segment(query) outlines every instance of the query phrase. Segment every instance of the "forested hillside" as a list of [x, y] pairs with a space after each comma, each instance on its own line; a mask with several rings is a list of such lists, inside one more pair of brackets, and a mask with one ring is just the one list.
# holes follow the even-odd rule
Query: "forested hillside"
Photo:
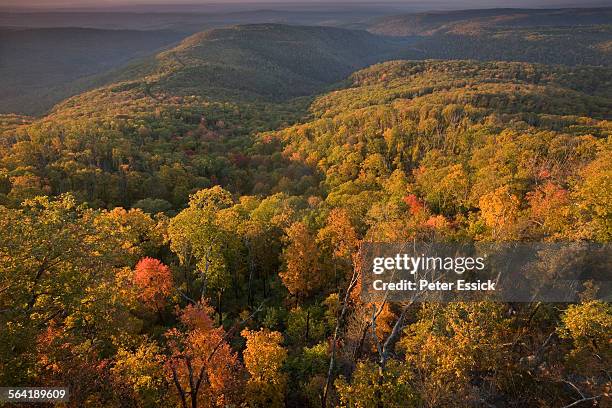
[[93, 76], [121, 66], [132, 60], [146, 56], [174, 43], [185, 36], [180, 33], [169, 31], [103, 30], [87, 29], [70, 27], [66, 28], [16, 29], [0, 28], [0, 108], [0, 113], [42, 114], [59, 101], [100, 84]]
[[160, 199], [164, 207], [178, 208], [185, 204], [191, 191], [221, 183], [238, 193], [267, 192], [275, 182], [267, 177], [264, 170], [273, 163], [250, 153], [253, 132], [278, 128], [305, 114], [308, 101], [293, 98], [319, 92], [359, 68], [386, 57], [398, 45], [364, 32], [318, 27], [296, 27], [276, 25], [253, 25], [208, 31], [188, 38], [179, 45], [152, 58], [114, 73], [112, 77], [125, 80], [74, 97], [56, 106], [50, 114], [32, 124], [4, 134], [0, 161], [5, 171], [0, 177], [21, 180], [0, 192], [2, 202], [19, 203], [24, 197], [21, 190], [57, 194], [71, 192], [94, 207], [130, 206], [143, 199]]
[[[398, 192], [411, 192], [442, 221], [454, 225], [476, 221], [473, 217], [487, 199], [507, 195], [516, 206], [512, 211], [517, 216], [525, 207], [527, 198], [537, 195], [539, 187], [569, 189], [570, 182], [580, 180], [580, 170], [599, 154], [604, 161], [609, 159], [608, 142], [611, 107], [611, 70], [607, 68], [553, 68], [541, 65], [495, 62], [490, 63], [429, 61], [423, 62], [396, 61], [374, 66], [351, 75], [352, 86], [318, 98], [311, 106], [313, 121], [263, 136], [262, 143], [278, 143], [282, 148], [284, 157], [308, 167], [320, 178], [319, 190], [332, 207], [346, 201], [353, 220], [366, 220], [374, 214], [388, 218], [393, 211], [410, 208], [396, 201], [391, 208], [379, 206], [375, 214], [370, 206], [385, 196], [385, 190], [399, 188]], [[510, 224], [517, 238], [534, 227], [528, 223], [522, 226], [514, 220]], [[389, 224], [391, 235], [411, 230]], [[610, 225], [589, 238], [606, 238]], [[603, 194], [609, 181], [602, 177], [600, 188]], [[371, 236], [374, 241], [387, 240], [384, 234]], [[564, 228], [578, 228], [576, 223], [568, 222]], [[607, 192], [601, 197], [603, 205], [609, 197]]]
[[[546, 10], [496, 9], [435, 12], [376, 17], [386, 13], [365, 4], [356, 10], [312, 11], [286, 11], [264, 10], [238, 13], [2, 13], [0, 19], [0, 29], [0, 74], [4, 79], [0, 85], [0, 113], [43, 115], [64, 98], [106, 85], [151, 74], [151, 68], [164, 75], [161, 81], [174, 80], [167, 84], [171, 92], [180, 87], [182, 92], [205, 93], [207, 97], [241, 98], [259, 96], [280, 98], [321, 92], [321, 86], [340, 80], [353, 71], [367, 65], [392, 59], [464, 59], [516, 61], [571, 65], [610, 65], [612, 61], [611, 28], [612, 8]], [[159, 49], [168, 48], [192, 33], [198, 33], [175, 49], [157, 56]], [[196, 79], [199, 83], [189, 90], [181, 77]], [[318, 27], [280, 25], [272, 22], [290, 24], [318, 24]], [[334, 29], [329, 26], [359, 28], [355, 30]]]
[[523, 9], [509, 8], [505, 9], [493, 8], [492, 9], [445, 11], [418, 13], [388, 16], [375, 19], [369, 23], [369, 31], [380, 34], [396, 36], [405, 36], [420, 35], [427, 36], [437, 34], [457, 34], [476, 33], [488, 28], [528, 28], [584, 26], [601, 25], [609, 25], [612, 15], [612, 8], [562, 9]]
[[612, 50], [610, 40], [612, 36], [612, 26], [603, 26], [567, 27], [520, 28], [499, 28], [478, 30], [478, 33], [460, 34], [445, 34], [414, 38], [413, 49], [418, 51], [419, 59], [426, 58], [451, 59], [475, 59], [487, 61], [515, 61], [570, 65], [588, 65], [611, 66], [612, 62]]
[[[189, 45], [175, 51], [194, 62], [196, 58], [209, 61], [208, 67], [200, 60], [199, 75], [207, 80], [219, 81], [220, 77], [209, 79], [207, 70], [223, 66], [247, 80], [257, 81], [265, 70], [269, 77], [276, 69], [285, 70], [298, 68], [297, 72], [283, 72], [273, 83], [263, 82], [258, 87], [269, 95], [275, 94], [274, 87], [282, 86], [296, 93], [310, 91], [322, 82], [337, 81], [356, 69], [385, 59], [392, 50], [388, 40], [360, 31], [351, 31], [321, 27], [291, 27], [275, 24], [248, 24], [269, 21], [296, 24], [342, 25], [344, 19], [363, 19], [372, 13], [283, 12], [262, 10], [248, 13], [196, 14], [72, 13], [0, 14], [0, 94], [0, 114], [13, 113], [35, 115], [42, 115], [63, 99], [102, 86], [119, 81], [123, 72], [143, 65], [143, 59], [154, 59], [162, 49], [171, 48], [189, 35], [197, 33]], [[223, 79], [232, 88], [240, 84], [227, 72]], [[320, 70], [311, 77], [299, 71], [299, 62], [305, 69]], [[164, 70], [172, 64], [172, 58], [160, 58], [166, 60]], [[199, 84], [200, 89], [223, 85]], [[179, 65], [180, 70], [189, 76], [193, 74]], [[312, 63], [321, 57], [321, 66]], [[241, 23], [245, 25], [238, 28], [233, 26]], [[201, 41], [199, 50], [194, 48]], [[145, 62], [144, 72], [148, 72]]]
[[[570, 67], [511, 62], [441, 61], [390, 61], [351, 73], [341, 86], [314, 99], [294, 97], [318, 91], [387, 49], [371, 36], [355, 32], [265, 25], [202, 33], [124, 73], [124, 81], [66, 100], [42, 120], [13, 116], [3, 119], [0, 155], [0, 383], [70, 385], [72, 406], [109, 407], [131, 406], [374, 407], [559, 407], [609, 401], [612, 316], [611, 304], [597, 301], [598, 287], [581, 287], [582, 304], [430, 303], [365, 303], [359, 295], [359, 246], [365, 242], [410, 242], [416, 239], [455, 242], [536, 240], [609, 242], [612, 235], [611, 69], [607, 67]], [[363, 42], [358, 52], [344, 47], [346, 36], [356, 36]], [[271, 47], [261, 45], [260, 37], [272, 38]]]
[[595, 9], [526, 10], [514, 9], [465, 10], [450, 12], [435, 12], [386, 17], [374, 20], [367, 27], [369, 31], [377, 34], [403, 37], [410, 36], [414, 42], [412, 47], [420, 52], [418, 58], [467, 59], [536, 62], [550, 64], [581, 65], [600, 65], [609, 66], [612, 62], [612, 50], [610, 40], [612, 36], [612, 8]]
[[396, 55], [400, 42], [395, 42], [361, 31], [322, 27], [292, 26], [273, 24], [254, 24], [207, 31], [193, 35], [185, 40], [177, 47], [156, 56], [151, 66], [144, 65], [147, 75], [157, 75], [150, 91], [168, 91], [181, 94], [204, 96], [214, 100], [270, 99], [276, 101], [299, 96], [309, 95], [319, 91], [325, 86], [340, 80], [357, 69]]

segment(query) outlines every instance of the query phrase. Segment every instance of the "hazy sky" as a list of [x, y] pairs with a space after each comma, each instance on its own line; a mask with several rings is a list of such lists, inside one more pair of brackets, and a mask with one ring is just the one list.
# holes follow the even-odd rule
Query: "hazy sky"
[[253, 0], [207, 0], [92, 0], [0, 0], [0, 8], [42, 8], [46, 9], [53, 8], [118, 8], [162, 5], [183, 7], [187, 5], [203, 5], [214, 3], [218, 6], [225, 4], [230, 4], [234, 7], [241, 3], [250, 8], [258, 4], [265, 6], [275, 5], [280, 6], [295, 6], [299, 4], [314, 6], [318, 5], [328, 6], [332, 3], [359, 3], [371, 6], [377, 3], [396, 4], [408, 7], [412, 5], [422, 8], [429, 5], [433, 9], [441, 8], [448, 9], [503, 7], [570, 7], [599, 6], [612, 5], [612, 0], [470, 0], [396, 0], [366, 1], [344, 0], [327, 1], [321, 0], [267, 0], [263, 1]]

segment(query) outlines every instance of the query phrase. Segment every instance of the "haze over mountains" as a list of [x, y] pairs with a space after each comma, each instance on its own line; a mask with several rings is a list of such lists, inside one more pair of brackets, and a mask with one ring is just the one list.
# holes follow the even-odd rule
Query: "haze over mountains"
[[612, 20], [612, 8], [566, 9], [523, 9], [508, 8], [502, 9], [466, 10], [416, 13], [386, 17], [375, 19], [367, 24], [367, 29], [374, 33], [397, 36], [405, 36], [420, 35], [429, 36], [437, 34], [477, 34], [485, 29], [500, 28], [512, 28], [545, 27], [553, 26], [568, 27], [596, 25], [609, 25]]
[[340, 10], [336, 9], [328, 10], [322, 9], [296, 11], [272, 9], [259, 9], [248, 11], [214, 12], [121, 12], [117, 11], [79, 12], [54, 11], [48, 12], [0, 12], [0, 26], [7, 27], [38, 28], [45, 27], [78, 27], [108, 29], [123, 29], [156, 30], [164, 29], [187, 33], [193, 33], [216, 27], [224, 27], [239, 24], [274, 23], [312, 25], [343, 25], [368, 21], [373, 17], [388, 15], [388, 10], [372, 9]]
[[[263, 72], [281, 72], [276, 81], [259, 83], [257, 92], [285, 94], [290, 88], [292, 95], [305, 95], [341, 79], [351, 71], [369, 64], [395, 58], [422, 59], [426, 58], [500, 60], [569, 64], [609, 65], [611, 61], [611, 27], [605, 23], [612, 18], [612, 9], [535, 10], [515, 9], [473, 10], [420, 13], [381, 17], [358, 8], [350, 12], [312, 10], [308, 11], [266, 11], [207, 14], [57, 13], [0, 14], [0, 25], [19, 25], [23, 27], [0, 29], [0, 74], [4, 79], [0, 84], [0, 112], [40, 115], [66, 97], [125, 77], [126, 64], [172, 46], [193, 32], [245, 23], [286, 23], [302, 25], [333, 26], [366, 30], [375, 35], [321, 27], [303, 30], [301, 37], [279, 43], [271, 27], [295, 34], [296, 29], [280, 26], [262, 26], [261, 30], [234, 28], [199, 34], [170, 53], [160, 54], [159, 62], [192, 49], [196, 41], [201, 41], [209, 54], [201, 54], [197, 59], [208, 67], [197, 75], [203, 82], [217, 82], [222, 79], [207, 76], [214, 67], [226, 67], [227, 80], [233, 83], [230, 72], [245, 76], [244, 85], [248, 89], [249, 78], [260, 79]], [[284, 59], [276, 68], [266, 67], [268, 57], [279, 58], [278, 50], [293, 57]], [[88, 27], [106, 27], [101, 29], [59, 28], [72, 22]], [[308, 64], [309, 56], [324, 58], [319, 69]], [[296, 71], [310, 65], [324, 72], [304, 74]], [[261, 53], [260, 57], [249, 61], [250, 67], [245, 67], [245, 53]], [[180, 82], [179, 76], [189, 77], [195, 73], [184, 69], [183, 74], [175, 73], [174, 80]], [[213, 95], [222, 85], [212, 83], [207, 95]], [[24, 26], [40, 27], [46, 25], [57, 27], [33, 29]], [[304, 47], [303, 59], [295, 49]], [[245, 33], [254, 34], [252, 39], [245, 38]], [[136, 65], [149, 64], [146, 59]]]
[[[371, 11], [342, 12], [338, 10], [329, 12], [324, 9], [298, 12], [267, 10], [251, 12], [209, 13], [61, 13], [0, 13], [0, 74], [4, 79], [0, 84], [0, 113], [41, 114], [66, 97], [111, 81], [113, 74], [95, 77], [143, 56], [151, 55], [194, 33], [239, 24], [268, 22], [305, 25], [341, 25], [366, 19], [373, 15]], [[359, 45], [345, 42], [342, 46], [350, 48]], [[377, 57], [369, 57], [368, 61], [375, 62]]]
[[387, 17], [376, 19], [366, 27], [368, 31], [382, 35], [397, 36], [412, 36], [415, 40], [412, 47], [422, 52], [423, 58], [456, 59], [467, 59], [539, 62], [549, 64], [590, 65], [602, 65], [609, 66], [612, 62], [611, 48], [612, 44], [612, 7], [598, 9], [571, 9], [537, 10], [511, 9], [470, 10], [447, 12], [430, 12]]
[[[251, 11], [265, 9], [300, 11], [314, 10], [327, 11], [346, 10], [344, 11], [384, 9], [390, 14], [404, 12], [440, 10], [475, 9], [510, 7], [517, 8], [543, 8], [578, 7], [577, 2], [569, 0], [378, 0], [367, 2], [351, 0], [338, 0], [330, 2], [324, 2], [313, 0], [229, 0], [225, 1], [203, 0], [178, 1], [168, 0], [106, 0], [102, 2], [97, 0], [5, 0], [0, 10], [26, 10], [49, 11], [55, 10], [88, 11], [157, 12], [178, 12], [176, 11], [219, 13], [238, 11]], [[585, 0], [580, 2], [581, 7], [601, 7], [607, 4], [605, 0]]]
[[31, 114], [42, 113], [60, 100], [95, 85], [95, 79], [87, 80], [92, 76], [123, 65], [130, 61], [153, 53], [183, 38], [181, 34], [171, 31], [101, 30], [78, 28], [41, 28], [39, 29], [0, 29], [0, 105], [0, 112], [8, 113], [12, 112]]

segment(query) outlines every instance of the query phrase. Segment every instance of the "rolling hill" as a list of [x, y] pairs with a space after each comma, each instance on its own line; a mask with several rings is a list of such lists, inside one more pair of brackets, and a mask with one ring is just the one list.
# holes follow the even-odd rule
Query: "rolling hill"
[[[265, 24], [212, 30], [189, 37], [176, 47], [105, 76], [103, 80], [112, 84], [70, 98], [59, 104], [46, 116], [28, 125], [20, 126], [4, 134], [4, 165], [26, 178], [34, 177], [33, 185], [50, 185], [54, 194], [70, 190], [79, 192], [80, 199], [102, 206], [127, 205], [153, 195], [180, 207], [194, 188], [222, 182], [237, 191], [250, 191], [259, 183], [261, 190], [271, 183], [256, 180], [256, 175], [264, 172], [247, 168], [243, 157], [253, 143], [252, 133], [281, 127], [305, 115], [309, 96], [323, 91], [355, 70], [386, 58], [397, 49], [398, 43], [365, 32], [333, 28], [288, 26]], [[13, 162], [14, 153], [23, 158]], [[24, 153], [32, 147], [38, 152]], [[139, 192], [131, 191], [138, 185]]]
[[325, 85], [339, 80], [354, 70], [397, 54], [398, 41], [392, 41], [361, 31], [319, 27], [306, 27], [263, 24], [210, 30], [193, 35], [174, 48], [153, 57], [145, 57], [158, 49], [182, 38], [184, 34], [168, 31], [137, 31], [64, 28], [24, 30], [0, 30], [0, 74], [5, 79], [0, 86], [0, 113], [40, 114], [64, 98], [93, 88], [127, 79], [137, 79], [154, 73], [156, 80], [146, 80], [152, 91], [168, 88], [183, 94], [192, 93], [215, 97], [225, 93], [227, 97], [249, 96], [283, 97], [309, 94]]
[[62, 99], [91, 88], [95, 82], [91, 77], [152, 53], [181, 39], [184, 35], [170, 31], [105, 30], [75, 28], [42, 28], [40, 29], [0, 29], [0, 113], [11, 113], [40, 114]]
[[254, 99], [279, 100], [312, 94], [341, 79], [357, 69], [395, 56], [403, 48], [402, 43], [360, 31], [325, 27], [291, 26], [275, 24], [253, 24], [211, 30], [196, 34], [186, 39], [175, 48], [161, 53], [138, 66], [134, 66], [121, 75], [138, 75], [147, 77], [147, 87], [152, 93], [170, 91], [175, 94], [204, 96], [213, 99]]
[[[0, 74], [6, 79], [0, 86], [0, 113], [40, 115], [64, 98], [104, 85], [148, 75], [153, 69], [160, 74], [158, 87], [181, 88], [184, 93], [200, 94], [203, 88], [207, 97], [217, 97], [224, 93], [226, 98], [247, 97], [283, 98], [310, 94], [366, 65], [390, 59], [468, 59], [518, 61], [572, 65], [608, 65], [612, 63], [611, 27], [607, 25], [612, 9], [540, 10], [503, 9], [424, 13], [377, 18], [368, 23], [362, 22], [365, 15], [348, 13], [346, 21], [315, 12], [281, 12], [265, 10], [249, 13], [132, 15], [128, 13], [68, 15], [53, 13], [46, 15], [33, 14], [30, 23], [25, 14], [23, 24], [63, 25], [72, 17], [86, 25], [108, 27], [114, 30], [85, 29], [65, 27], [32, 29], [0, 29]], [[374, 35], [361, 31], [307, 26], [289, 28], [280, 24], [255, 24], [213, 29], [195, 34], [179, 46], [165, 53], [151, 56], [157, 51], [202, 28], [225, 26], [237, 22], [256, 22], [278, 21], [296, 24], [314, 23], [324, 25], [346, 24], [371, 31]], [[155, 31], [116, 30], [129, 24]], [[187, 83], [192, 79], [198, 79], [191, 90]], [[9, 15], [6, 24], [17, 17]]]
[[[385, 222], [406, 204], [400, 200], [407, 190], [420, 197], [427, 208], [461, 223], [468, 222], [464, 216], [484, 205], [481, 198], [501, 188], [525, 201], [547, 182], [566, 189], [580, 179], [581, 169], [595, 157], [609, 157], [612, 70], [608, 68], [571, 68], [522, 63], [462, 61], [393, 61], [372, 66], [353, 74], [348, 87], [318, 97], [310, 107], [313, 117], [310, 121], [261, 135], [261, 146], [278, 145], [292, 165], [304, 167], [303, 174], [316, 180], [315, 184], [329, 207], [343, 206], [353, 214], [353, 219], [379, 226], [370, 237], [374, 241], [384, 240], [382, 233], [397, 236], [410, 229]], [[598, 183], [600, 193], [607, 188], [602, 178]], [[526, 224], [515, 228], [533, 228]], [[299, 177], [292, 182], [299, 183], [303, 179]]]
[[519, 9], [495, 9], [421, 13], [387, 17], [373, 20], [367, 28], [371, 32], [382, 35], [404, 37], [408, 36], [414, 39], [413, 47], [419, 51], [419, 58], [496, 60], [534, 62], [549, 64], [580, 65], [601, 65], [610, 66], [612, 62], [612, 28], [609, 23], [612, 19], [612, 8], [594, 9], [525, 10]]
[[564, 9], [508, 9], [492, 9], [445, 11], [418, 13], [390, 16], [374, 19], [369, 23], [368, 30], [378, 34], [396, 36], [411, 36], [415, 35], [426, 36], [438, 34], [462, 34], [477, 33], [489, 28], [511, 27], [516, 28], [561, 26], [565, 27], [574, 26], [607, 25], [612, 19], [612, 8]]
[[[311, 168], [312, 161], [356, 158], [348, 152], [339, 156], [332, 150], [321, 153], [310, 152], [303, 161], [292, 160], [293, 154], [280, 154], [280, 148], [296, 141], [324, 148], [337, 139], [309, 141], [303, 135], [313, 134], [306, 125], [296, 139], [274, 138], [275, 144], [260, 144], [254, 136], [260, 132], [281, 129], [313, 115], [319, 122], [364, 111], [373, 122], [367, 128], [389, 120], [376, 117], [381, 106], [433, 104], [441, 111], [448, 105], [470, 106], [478, 119], [494, 113], [531, 124], [550, 121], [576, 128], [583, 126], [582, 119], [566, 119], [567, 115], [601, 120], [608, 118], [610, 110], [610, 68], [549, 66], [519, 63], [444, 62], [440, 61], [388, 63], [359, 71], [347, 81], [341, 81], [356, 70], [407, 51], [411, 41], [395, 40], [359, 31], [330, 28], [266, 24], [217, 29], [193, 35], [173, 48], [103, 76], [103, 80], [110, 84], [65, 100], [42, 119], [10, 117], [3, 121], [1, 165], [6, 183], [16, 179], [21, 187], [5, 189], [5, 202], [16, 202], [35, 191], [57, 194], [70, 191], [95, 207], [131, 206], [150, 198], [164, 201], [163, 208], [183, 206], [191, 192], [218, 183], [239, 194], [285, 191], [300, 194], [313, 189], [312, 182], [322, 176]], [[416, 125], [428, 129], [411, 147], [418, 158], [420, 149], [443, 137], [443, 130], [434, 126], [439, 120]], [[328, 91], [331, 85], [345, 89], [322, 96], [309, 106], [313, 96]], [[347, 130], [361, 121], [356, 118], [348, 121]], [[588, 126], [589, 131], [601, 134], [602, 130]]]

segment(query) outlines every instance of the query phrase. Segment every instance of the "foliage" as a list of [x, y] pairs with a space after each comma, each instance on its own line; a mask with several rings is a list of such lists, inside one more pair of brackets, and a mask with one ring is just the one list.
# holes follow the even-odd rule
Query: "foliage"
[[[197, 35], [133, 72], [131, 79], [69, 99], [42, 120], [9, 118], [1, 123], [0, 164], [0, 383], [15, 385], [69, 385], [75, 406], [111, 407], [128, 406], [321, 406], [373, 407], [384, 406], [567, 406], [580, 400], [601, 401], [609, 393], [610, 305], [590, 299], [575, 305], [472, 303], [431, 304], [365, 303], [361, 298], [359, 248], [363, 242], [571, 241], [610, 242], [612, 202], [610, 198], [610, 69], [606, 67], [566, 67], [513, 62], [440, 61], [393, 61], [357, 71], [335, 90], [315, 98], [304, 117], [307, 100], [286, 100], [356, 68], [371, 48], [365, 47], [357, 60], [334, 51], [347, 40], [345, 31], [270, 25], [219, 30]], [[348, 57], [345, 68], [333, 70], [296, 63], [320, 57], [323, 62]], [[277, 82], [308, 77], [305, 87], [266, 94]], [[283, 41], [314, 39], [326, 52]], [[254, 77], [249, 63], [269, 60]], [[223, 60], [219, 65], [205, 58], [209, 51]], [[275, 48], [259, 44], [263, 37], [274, 40]], [[368, 43], [371, 36], [352, 33]], [[244, 89], [232, 88], [244, 78]]]
[[173, 403], [169, 398], [166, 392], [170, 387], [163, 369], [164, 357], [161, 349], [155, 342], [143, 342], [136, 350], [132, 351], [125, 349], [118, 349], [115, 359], [115, 363], [111, 370], [114, 386], [119, 389], [128, 388], [128, 393], [136, 406], [143, 407], [153, 407]]
[[[612, 349], [609, 340], [609, 335], [612, 323], [612, 310], [610, 304], [597, 301], [589, 301], [579, 305], [570, 305], [561, 317], [562, 321], [562, 325], [559, 330], [562, 337], [570, 339], [573, 343], [573, 347], [572, 354], [576, 357], [582, 357], [587, 360], [593, 357], [596, 361], [604, 366], [609, 362], [612, 357]], [[585, 364], [584, 359], [582, 363]]]
[[242, 387], [241, 364], [225, 340], [225, 334], [223, 328], [216, 328], [210, 314], [213, 310], [204, 304], [189, 305], [180, 312], [180, 320], [184, 327], [183, 330], [175, 327], [168, 330], [165, 335], [170, 353], [166, 362], [167, 378], [175, 385], [174, 389], [182, 403], [183, 407], [200, 405], [205, 407], [226, 406], [238, 401]]
[[283, 407], [287, 377], [282, 371], [283, 365], [287, 357], [287, 352], [280, 344], [283, 339], [281, 333], [262, 329], [258, 331], [250, 331], [245, 329], [241, 333], [246, 340], [246, 348], [243, 353], [245, 367], [249, 371], [250, 377], [247, 383], [247, 399], [250, 406], [261, 407]]
[[322, 286], [322, 276], [323, 272], [320, 267], [318, 255], [318, 250], [314, 236], [308, 231], [307, 227], [304, 223], [298, 222], [291, 225], [286, 231], [288, 243], [283, 255], [286, 265], [286, 270], [281, 272], [280, 276], [290, 293], [298, 298], [310, 295]]
[[392, 361], [385, 372], [382, 378], [376, 365], [368, 362], [361, 362], [357, 365], [350, 384], [343, 378], [337, 379], [336, 384], [340, 397], [340, 407], [348, 407], [371, 408], [380, 406], [391, 407], [411, 407], [418, 406], [418, 399], [408, 382], [402, 366], [397, 361]]
[[158, 260], [153, 258], [143, 258], [136, 264], [133, 281], [139, 290], [139, 298], [148, 305], [156, 309], [161, 309], [165, 304], [166, 299], [172, 292], [173, 287], [172, 274], [169, 268]]

